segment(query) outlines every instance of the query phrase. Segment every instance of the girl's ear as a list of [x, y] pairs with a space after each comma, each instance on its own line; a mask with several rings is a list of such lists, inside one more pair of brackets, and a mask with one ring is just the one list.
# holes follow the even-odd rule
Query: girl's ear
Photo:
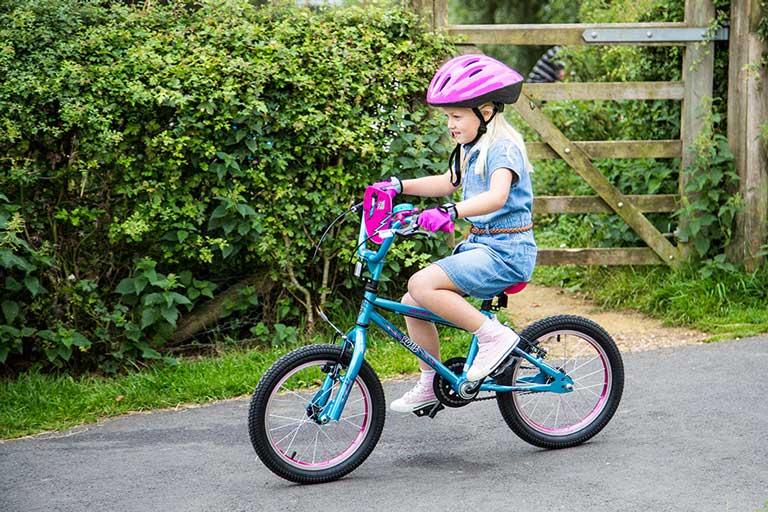
[[493, 115], [494, 111], [494, 105], [491, 103], [486, 103], [480, 107], [480, 111], [487, 123], [490, 120]]

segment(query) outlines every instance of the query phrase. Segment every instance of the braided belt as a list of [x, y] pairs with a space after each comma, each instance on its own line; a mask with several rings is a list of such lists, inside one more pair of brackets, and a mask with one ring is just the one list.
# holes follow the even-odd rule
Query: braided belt
[[533, 229], [533, 223], [527, 225], [519, 227], [511, 228], [489, 228], [483, 229], [472, 226], [470, 232], [477, 235], [488, 234], [497, 234], [518, 233], [527, 231]]

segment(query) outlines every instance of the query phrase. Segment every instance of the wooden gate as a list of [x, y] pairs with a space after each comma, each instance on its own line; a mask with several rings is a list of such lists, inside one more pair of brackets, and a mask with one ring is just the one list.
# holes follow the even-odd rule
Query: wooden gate
[[[684, 47], [682, 82], [567, 83], [525, 84], [520, 100], [514, 105], [517, 112], [541, 137], [542, 142], [528, 144], [530, 159], [561, 158], [585, 180], [597, 194], [592, 196], [565, 196], [535, 197], [535, 213], [617, 213], [647, 245], [647, 247], [617, 248], [540, 249], [538, 264], [551, 265], [569, 264], [638, 265], [666, 264], [674, 267], [691, 257], [691, 246], [679, 240], [675, 246], [647, 220], [645, 212], [675, 212], [683, 195], [688, 176], [680, 172], [679, 195], [624, 195], [593, 165], [593, 160], [603, 158], [682, 158], [681, 170], [689, 166], [692, 157], [683, 148], [691, 147], [702, 126], [712, 93], [714, 60], [714, 39], [727, 39], [727, 30], [710, 33], [715, 14], [713, 0], [685, 0], [685, 22], [614, 24], [476, 25], [447, 25], [447, 0], [418, 0], [413, 5], [432, 20], [433, 28], [445, 30], [451, 36], [463, 36], [462, 44], [561, 45], [678, 45]], [[682, 101], [681, 135], [679, 140], [627, 141], [571, 141], [547, 117], [539, 107], [541, 100], [653, 100], [657, 99]]]

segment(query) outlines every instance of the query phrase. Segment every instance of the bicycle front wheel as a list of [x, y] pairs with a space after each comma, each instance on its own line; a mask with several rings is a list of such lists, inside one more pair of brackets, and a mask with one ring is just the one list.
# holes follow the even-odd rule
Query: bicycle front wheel
[[[601, 431], [614, 415], [622, 396], [624, 381], [623, 363], [619, 351], [610, 335], [596, 323], [585, 318], [571, 315], [562, 315], [543, 319], [526, 328], [520, 335], [545, 351], [544, 362], [573, 378], [573, 391], [564, 394], [539, 392], [534, 393], [516, 392], [498, 394], [497, 401], [501, 413], [506, 423], [517, 435], [530, 444], [547, 449], [565, 448], [583, 443]], [[541, 380], [540, 369], [522, 358], [516, 362], [505, 383], [509, 385]]]
[[[385, 400], [381, 383], [372, 368], [364, 362], [354, 382], [340, 420], [322, 424], [316, 421], [324, 406], [335, 398], [349, 363], [350, 354], [346, 352], [341, 362], [342, 348], [332, 345], [313, 345], [300, 348], [282, 357], [264, 375], [254, 391], [249, 410], [249, 432], [252, 444], [261, 461], [275, 474], [293, 482], [304, 484], [328, 482], [343, 477], [364, 462], [379, 440], [385, 420]], [[321, 386], [340, 361], [340, 370], [329, 388], [323, 392]]]

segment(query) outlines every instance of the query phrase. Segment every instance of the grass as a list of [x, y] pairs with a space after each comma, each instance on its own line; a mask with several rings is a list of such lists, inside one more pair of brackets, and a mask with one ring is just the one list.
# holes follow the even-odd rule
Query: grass
[[580, 291], [605, 309], [634, 309], [659, 319], [668, 325], [687, 326], [712, 334], [711, 340], [730, 339], [755, 335], [768, 332], [768, 268], [762, 268], [751, 274], [735, 271], [715, 270], [710, 277], [702, 277], [700, 269], [690, 268], [674, 271], [666, 267], [614, 267], [609, 269], [604, 267], [541, 267], [536, 270], [534, 282]]
[[[251, 393], [265, 370], [281, 356], [300, 345], [296, 344], [264, 350], [246, 350], [230, 349], [219, 356], [182, 359], [176, 365], [159, 364], [128, 374], [110, 378], [87, 376], [77, 378], [29, 372], [13, 380], [0, 380], [0, 438], [7, 439], [53, 430], [60, 430], [128, 412], [175, 407], [184, 404], [197, 404]], [[366, 358], [382, 380], [418, 371], [417, 360], [404, 348], [375, 332], [370, 337]], [[464, 355], [469, 339], [467, 334], [456, 330], [443, 329], [441, 333], [442, 359]], [[316, 337], [305, 343], [327, 343], [328, 339]]]

